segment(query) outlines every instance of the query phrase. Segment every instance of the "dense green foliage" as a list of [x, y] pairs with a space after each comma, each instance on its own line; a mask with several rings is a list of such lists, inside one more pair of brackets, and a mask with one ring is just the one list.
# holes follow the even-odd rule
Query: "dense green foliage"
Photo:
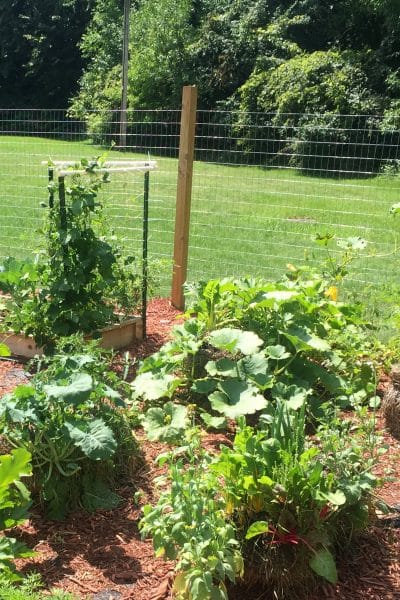
[[[398, 36], [400, 25], [400, 8], [394, 0], [341, 0], [335, 3], [315, 0], [292, 1], [238, 0], [221, 2], [214, 0], [162, 0], [156, 4], [143, 0], [133, 7], [129, 85], [130, 107], [177, 107], [182, 83], [195, 83], [199, 86], [201, 106], [214, 107], [219, 103], [234, 108], [289, 112], [328, 111], [349, 113], [372, 112], [395, 108], [398, 94]], [[101, 107], [118, 108], [120, 69], [120, 56], [105, 24], [110, 20], [116, 23], [115, 0], [98, 0], [89, 29], [82, 41], [82, 50], [89, 64], [82, 81], [82, 89], [74, 105], [76, 110]], [[282, 90], [290, 95], [285, 101], [278, 100]], [[112, 87], [115, 92], [106, 97]]]
[[[369, 345], [358, 307], [337, 301], [338, 288], [331, 283], [345, 276], [349, 248], [341, 261], [328, 264], [329, 275], [322, 276], [309, 270], [291, 267], [285, 279], [272, 283], [257, 279], [235, 279], [213, 280], [187, 288], [188, 309], [184, 323], [175, 327], [172, 340], [143, 362], [132, 385], [136, 399], [150, 407], [142, 420], [149, 439], [179, 445], [176, 449], [159, 456], [160, 464], [169, 463], [168, 478], [161, 477], [162, 493], [155, 506], [145, 505], [141, 527], [144, 535], [151, 535], [156, 555], [176, 560], [175, 597], [183, 600], [228, 599], [227, 585], [242, 579], [276, 598], [288, 598], [297, 589], [312, 589], [322, 578], [334, 585], [337, 581], [335, 555], [345, 542], [349, 543], [356, 532], [367, 527], [376, 508], [374, 492], [380, 480], [371, 473], [379, 455], [374, 414], [368, 415], [368, 406], [376, 407], [374, 366], [364, 358]], [[237, 435], [214, 454], [204, 451], [196, 424], [216, 429], [226, 428]], [[340, 412], [342, 407], [355, 409], [356, 418], [347, 419]]]
[[[357, 429], [353, 423], [330, 417], [329, 425], [320, 429], [315, 437], [306, 435], [304, 402], [294, 410], [287, 401], [281, 401], [276, 407], [268, 423], [260, 430], [250, 427], [241, 419], [232, 446], [222, 446], [219, 455], [213, 456], [202, 450], [196, 432], [189, 432], [184, 446], [177, 451], [160, 457], [160, 462], [169, 461], [168, 479], [172, 487], [163, 491], [155, 507], [145, 506], [141, 527], [144, 535], [151, 535], [156, 555], [177, 560], [174, 588], [177, 598], [184, 600], [228, 599], [225, 582], [234, 582], [243, 577], [271, 593], [271, 597], [288, 598], [295, 589], [313, 586], [315, 576], [336, 584], [337, 578], [335, 559], [336, 547], [367, 526], [374, 509], [373, 493], [379, 482], [370, 472], [376, 460], [374, 435], [370, 436], [371, 420], [362, 418]], [[160, 481], [164, 488], [166, 479]]]
[[[265, 157], [266, 164], [292, 166], [331, 173], [380, 172], [383, 159], [396, 159], [396, 143], [387, 143], [386, 133], [399, 128], [400, 88], [399, 67], [400, 7], [397, 0], [340, 0], [334, 3], [327, 0], [225, 0], [161, 0], [155, 3], [150, 0], [131, 1], [131, 28], [128, 85], [128, 109], [175, 109], [179, 106], [182, 84], [196, 84], [199, 89], [200, 107], [241, 112], [215, 115], [216, 122], [229, 121], [229, 133], [238, 159], [243, 151]], [[2, 60], [0, 70], [0, 104], [14, 106], [16, 102], [32, 106], [63, 106], [70, 101], [70, 114], [88, 121], [90, 133], [101, 142], [118, 134], [118, 111], [121, 104], [123, 1], [119, 0], [63, 0], [33, 8], [22, 0], [7, 4], [7, 10], [0, 18]], [[376, 145], [385, 146], [383, 153], [368, 153]], [[360, 146], [358, 132], [361, 128], [366, 133]], [[337, 119], [339, 114], [350, 115], [345, 121]], [[127, 134], [137, 134], [137, 126], [133, 126]], [[255, 124], [263, 127], [253, 136]]]
[[76, 89], [77, 83], [83, 64], [78, 46], [81, 37], [87, 26], [93, 5], [93, 0], [42, 0], [38, 3], [27, 0], [2, 1], [0, 15], [0, 106], [7, 108], [65, 108], [69, 99]]
[[[306, 269], [302, 271], [291, 271], [280, 281], [272, 283], [261, 280], [214, 280], [192, 287], [188, 296], [188, 315], [194, 315], [182, 324], [175, 327], [173, 339], [162, 347], [157, 353], [144, 360], [132, 385], [135, 397], [145, 401], [147, 405], [161, 404], [170, 398], [181, 404], [196, 405], [198, 415], [209, 427], [226, 427], [226, 420], [256, 413], [261, 420], [268, 419], [273, 406], [286, 399], [293, 408], [306, 402], [308, 415], [319, 418], [329, 402], [344, 407], [370, 401], [375, 402], [375, 374], [373, 366], [362, 358], [369, 343], [358, 306], [338, 302], [332, 298], [337, 291], [328, 280]], [[151, 407], [144, 425], [154, 440], [156, 436], [168, 441], [185, 428], [186, 414], [173, 412], [168, 402], [162, 409]], [[162, 422], [169, 424], [169, 432], [162, 428]]]
[[5, 260], [0, 273], [0, 289], [11, 294], [5, 302], [2, 327], [34, 336], [39, 344], [52, 343], [58, 336], [67, 336], [77, 332], [92, 333], [113, 322], [133, 314], [141, 299], [141, 279], [133, 256], [123, 256], [120, 248], [106, 226], [102, 211], [102, 206], [97, 197], [99, 189], [108, 179], [108, 174], [95, 172], [102, 163], [84, 160], [75, 165], [84, 175], [73, 175], [69, 178], [50, 183], [49, 188], [53, 197], [45, 228], [46, 250], [38, 256], [35, 265], [10, 259]]
[[90, 511], [100, 508], [110, 509], [118, 505], [120, 498], [113, 490], [117, 477], [128, 473], [137, 456], [137, 445], [133, 437], [127, 416], [123, 409], [125, 405], [119, 390], [121, 386], [112, 373], [108, 373], [104, 363], [104, 356], [87, 348], [84, 354], [73, 354], [76, 338], [60, 348], [61, 352], [46, 361], [46, 369], [38, 372], [32, 379], [29, 385], [20, 385], [12, 392], [2, 398], [0, 414], [0, 426], [3, 438], [10, 446], [23, 448], [31, 453], [33, 474], [31, 485], [34, 498], [45, 505], [49, 517], [54, 519], [63, 518], [66, 513], [80, 506]]
[[[396, 144], [389, 143], [386, 133], [399, 127], [399, 60], [400, 6], [393, 0], [342, 0], [335, 2], [310, 0], [296, 1], [234, 0], [223, 2], [212, 0], [162, 0], [156, 3], [142, 0], [132, 10], [128, 95], [128, 104], [131, 110], [147, 108], [176, 108], [179, 104], [182, 84], [198, 85], [200, 108], [227, 110], [205, 117], [204, 131], [199, 125], [198, 133], [213, 137], [216, 151], [227, 150], [226, 140], [218, 146], [218, 139], [227, 136], [234, 151], [230, 159], [243, 162], [243, 150], [251, 161], [253, 151], [268, 165], [285, 165], [329, 174], [344, 173], [349, 176], [359, 172], [380, 172], [383, 159], [396, 160]], [[72, 102], [71, 113], [86, 120], [93, 135], [100, 135], [99, 140], [117, 132], [110, 123], [115, 120], [108, 110], [120, 108], [121, 86], [120, 52], [108, 42], [108, 31], [102, 36], [108, 17], [102, 0], [81, 45], [88, 65], [82, 78], [80, 91]], [[385, 148], [378, 153], [369, 152], [375, 145]], [[103, 115], [90, 113], [92, 109], [103, 109]], [[221, 133], [221, 122], [227, 126], [225, 135]], [[359, 130], [364, 132], [361, 145]], [[133, 127], [128, 133], [136, 134]]]
[[[145, 0], [131, 2], [131, 32], [129, 86], [129, 103], [131, 107], [177, 107], [182, 83], [194, 83], [199, 86], [201, 106], [206, 107], [224, 106], [245, 109], [255, 107], [259, 110], [314, 110], [315, 101], [319, 111], [374, 112], [383, 110], [397, 114], [399, 98], [399, 53], [400, 9], [397, 0], [340, 0], [334, 3], [327, 0], [270, 0], [161, 0], [156, 3]], [[0, 16], [1, 61], [0, 72], [0, 104], [4, 106], [25, 106], [64, 107], [76, 90], [76, 84], [85, 65], [79, 93], [74, 102], [74, 112], [84, 114], [88, 109], [119, 108], [121, 83], [122, 0], [60, 0], [35, 4], [22, 0], [6, 2]], [[295, 89], [286, 100], [277, 102], [277, 97], [287, 84]], [[346, 86], [345, 98], [340, 90]]]

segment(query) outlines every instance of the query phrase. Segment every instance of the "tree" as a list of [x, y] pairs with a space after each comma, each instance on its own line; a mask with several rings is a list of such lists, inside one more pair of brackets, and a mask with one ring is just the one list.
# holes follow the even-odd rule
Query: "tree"
[[0, 15], [0, 105], [11, 107], [24, 107], [65, 108], [70, 97], [77, 86], [77, 82], [83, 67], [83, 62], [77, 45], [89, 21], [93, 0], [42, 0], [35, 2], [28, 0], [2, 0]]
[[[80, 47], [83, 57], [87, 64], [86, 69], [80, 81], [79, 93], [73, 99], [70, 112], [81, 119], [88, 115], [88, 111], [114, 108], [119, 108], [121, 95], [121, 68], [122, 46], [122, 23], [123, 17], [122, 0], [95, 0], [95, 4], [90, 22], [80, 41]], [[90, 119], [94, 125], [97, 117], [91, 114]]]

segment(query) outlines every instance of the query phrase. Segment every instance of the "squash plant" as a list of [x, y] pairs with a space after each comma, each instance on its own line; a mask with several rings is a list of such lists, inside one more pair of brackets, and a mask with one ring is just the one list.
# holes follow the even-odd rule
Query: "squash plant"
[[[83, 160], [73, 168], [85, 171], [85, 175], [74, 175], [66, 179], [66, 186], [62, 177], [58, 182], [50, 182], [49, 187], [53, 200], [48, 212], [47, 223], [43, 231], [46, 242], [45, 251], [39, 254], [34, 266], [8, 260], [4, 267], [0, 283], [4, 290], [11, 292], [11, 297], [4, 312], [4, 326], [33, 335], [39, 344], [47, 343], [60, 336], [67, 336], [77, 332], [94, 332], [126, 315], [134, 312], [141, 300], [141, 279], [134, 256], [124, 257], [113, 236], [107, 231], [102, 206], [98, 199], [98, 194], [102, 186], [109, 181], [107, 174], [95, 171], [102, 165], [101, 159], [92, 161]], [[13, 277], [9, 270], [20, 270], [20, 278]]]
[[375, 399], [375, 375], [373, 365], [362, 358], [368, 341], [359, 307], [333, 300], [329, 294], [329, 282], [314, 272], [306, 271], [302, 277], [291, 275], [275, 283], [259, 279], [238, 279], [213, 280], [197, 287], [197, 296], [192, 286], [186, 322], [174, 328], [173, 338], [156, 353], [143, 361], [132, 384], [135, 398], [145, 401], [147, 406], [172, 400], [180, 404], [194, 403], [198, 406], [200, 416], [207, 426], [224, 428], [227, 419], [233, 419], [267, 410], [269, 404], [282, 400], [290, 401], [293, 407], [307, 399], [307, 413], [319, 418], [323, 415], [325, 405], [332, 400], [342, 407]]

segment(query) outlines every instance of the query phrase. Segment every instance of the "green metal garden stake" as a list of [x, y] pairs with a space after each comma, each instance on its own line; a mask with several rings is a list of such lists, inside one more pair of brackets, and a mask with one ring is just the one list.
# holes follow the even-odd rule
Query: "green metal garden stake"
[[147, 335], [147, 329], [146, 325], [147, 315], [147, 295], [148, 273], [148, 230], [149, 208], [149, 173], [147, 170], [144, 175], [144, 195], [143, 218], [143, 241], [142, 264], [142, 318], [143, 338], [145, 339]]
[[[49, 208], [52, 209], [54, 208], [54, 190], [52, 186], [51, 186], [49, 190]], [[50, 185], [53, 182], [54, 178], [54, 168], [49, 166], [48, 171], [48, 180]]]
[[[59, 204], [60, 222], [60, 228], [67, 236], [67, 213], [66, 209], [65, 186], [65, 176], [59, 176], [58, 179]], [[63, 247], [64, 267], [64, 272], [66, 271], [66, 267], [68, 251], [66, 244], [64, 243]]]

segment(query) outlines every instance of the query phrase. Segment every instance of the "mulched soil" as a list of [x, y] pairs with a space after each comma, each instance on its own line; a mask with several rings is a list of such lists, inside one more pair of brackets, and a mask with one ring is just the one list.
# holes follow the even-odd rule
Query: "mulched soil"
[[[120, 507], [111, 512], [99, 511], [94, 514], [76, 513], [62, 522], [46, 522], [39, 513], [34, 513], [31, 520], [17, 530], [17, 536], [38, 552], [35, 558], [18, 561], [18, 565], [24, 572], [39, 571], [46, 586], [73, 592], [82, 600], [167, 600], [172, 597], [170, 589], [174, 567], [173, 563], [154, 558], [151, 542], [141, 540], [138, 528], [142, 505], [154, 499], [153, 479], [162, 472], [154, 463], [155, 457], [165, 449], [161, 444], [143, 441], [144, 464], [135, 477], [134, 487], [143, 491], [139, 504], [133, 503], [133, 482], [123, 482], [119, 491], [124, 500]], [[393, 514], [393, 521], [379, 522], [362, 535], [351, 549], [344, 550], [338, 560], [339, 582], [336, 586], [324, 585], [317, 594], [308, 596], [306, 600], [400, 600], [400, 541], [399, 514]], [[156, 351], [166, 340], [179, 315], [166, 299], [151, 300], [148, 308], [147, 339], [127, 349], [132, 357], [141, 358]], [[400, 443], [384, 431], [382, 442], [389, 450], [381, 457], [377, 473], [392, 478], [380, 491], [379, 496], [392, 506], [400, 504]], [[13, 361], [0, 361], [0, 396], [27, 379], [23, 365]], [[229, 596], [234, 600], [273, 600], [271, 595], [265, 595], [260, 588], [238, 588]], [[204, 444], [209, 448], [215, 448], [226, 439], [220, 434], [204, 437]], [[378, 418], [378, 428], [383, 429], [382, 421]]]

